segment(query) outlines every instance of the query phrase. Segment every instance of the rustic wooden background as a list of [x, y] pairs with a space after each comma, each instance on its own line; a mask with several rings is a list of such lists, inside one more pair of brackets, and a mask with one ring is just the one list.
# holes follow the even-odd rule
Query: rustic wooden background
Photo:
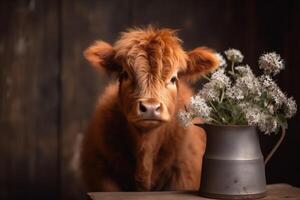
[[[130, 0], [43, 0], [0, 0], [0, 199], [79, 199], [83, 197], [81, 186], [76, 181], [76, 174], [73, 170], [72, 156], [78, 139], [85, 131], [87, 122], [93, 110], [96, 100], [108, 81], [106, 77], [90, 68], [82, 55], [82, 51], [93, 41], [97, 39], [113, 42], [117, 37], [119, 32], [133, 25], [146, 25], [150, 23], [158, 26], [180, 29], [179, 35], [184, 41], [184, 48], [190, 49], [204, 44], [221, 52], [229, 47], [239, 48], [244, 54], [248, 63], [256, 66], [258, 56], [265, 51], [275, 51], [281, 54], [286, 60], [287, 69], [278, 78], [279, 84], [300, 103], [299, 74], [300, 50], [300, 1], [274, 1], [200, 0], [151, 0], [146, 1]], [[266, 168], [268, 182], [286, 182], [300, 187], [300, 143], [299, 114], [290, 123], [286, 139]], [[263, 149], [266, 153], [279, 136], [262, 136]]]

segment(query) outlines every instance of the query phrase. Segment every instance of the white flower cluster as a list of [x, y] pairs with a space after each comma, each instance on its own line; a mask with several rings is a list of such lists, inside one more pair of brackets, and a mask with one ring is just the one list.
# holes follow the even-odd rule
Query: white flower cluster
[[250, 107], [250, 105], [248, 104], [241, 105], [242, 109], [243, 107], [243, 112], [245, 113], [245, 117], [249, 125], [256, 125], [261, 121], [262, 115], [261, 109], [257, 106]]
[[196, 116], [203, 118], [208, 118], [210, 114], [211, 110], [211, 109], [207, 104], [205, 100], [200, 96], [198, 95], [196, 95], [192, 97], [190, 101], [189, 108]]
[[211, 100], [215, 101], [219, 99], [220, 95], [220, 90], [227, 87], [230, 87], [231, 83], [230, 79], [225, 73], [225, 72], [224, 68], [221, 68], [217, 70], [211, 75], [210, 81], [203, 85], [203, 89], [198, 92], [200, 93], [198, 93], [203, 99], [207, 100]]
[[297, 110], [297, 105], [293, 97], [290, 97], [290, 99], [289, 97], [285, 103], [284, 107], [285, 111], [285, 117], [290, 118], [294, 116], [296, 114]]
[[215, 83], [213, 82], [209, 82], [205, 84], [204, 83], [202, 90], [199, 91], [198, 94], [199, 95], [203, 97], [206, 101], [216, 101], [218, 100], [220, 95], [220, 91], [216, 89], [215, 88]]
[[242, 88], [236, 85], [232, 87], [227, 89], [226, 92], [226, 96], [231, 99], [236, 100], [241, 100], [245, 98], [245, 93], [242, 89]]
[[235, 63], [240, 63], [242, 62], [244, 57], [240, 51], [236, 49], [229, 49], [224, 52], [228, 60], [229, 60]]
[[246, 66], [239, 65], [241, 66], [237, 66], [236, 65], [235, 70], [239, 72], [240, 75], [245, 76], [249, 76], [253, 77], [256, 75], [254, 75], [252, 70], [251, 69], [249, 65], [244, 65]]
[[220, 64], [219, 63], [219, 67], [226, 67], [227, 65], [226, 61], [223, 56], [219, 53], [217, 53], [215, 54], [218, 59]]
[[275, 132], [278, 127], [278, 123], [276, 119], [272, 116], [268, 115], [263, 115], [262, 113], [260, 120], [260, 121], [257, 125], [260, 130], [261, 131], [265, 133], [266, 134], [271, 134], [269, 133]]
[[280, 106], [287, 101], [287, 97], [286, 96], [281, 90], [278, 86], [272, 79], [269, 75], [263, 75], [258, 79], [261, 81], [262, 89], [263, 90], [270, 96], [270, 98], [274, 100], [275, 101], [275, 105], [278, 107]]
[[236, 72], [237, 72], [235, 80], [235, 82], [232, 87], [228, 87], [226, 91], [226, 95], [230, 98], [236, 100], [241, 100], [243, 99], [250, 94], [260, 95], [260, 84], [258, 80], [254, 74], [253, 73], [251, 69], [248, 65], [244, 65], [246, 66], [239, 66], [235, 67]]
[[278, 124], [275, 118], [268, 112], [267, 112], [260, 107], [256, 105], [252, 105], [248, 103], [241, 105], [242, 109], [248, 124], [252, 126], [257, 126], [260, 130], [266, 134], [269, 134], [276, 131]]
[[[192, 97], [188, 105], [188, 111], [182, 111], [178, 113], [178, 117], [184, 126], [192, 124], [193, 118], [198, 117], [202, 118], [204, 122], [214, 124], [214, 123], [226, 125], [247, 125], [256, 126], [264, 133], [269, 134], [278, 130], [278, 128], [287, 128], [287, 120], [295, 115], [297, 111], [297, 105], [293, 97], [288, 98], [282, 91], [271, 77], [271, 75], [275, 75], [284, 67], [282, 59], [276, 53], [270, 53], [262, 55], [259, 60], [259, 66], [265, 73], [259, 77], [256, 76], [248, 65], [243, 65], [235, 66], [236, 63], [241, 63], [244, 57], [239, 50], [234, 49], [230, 49], [224, 52], [228, 60], [231, 61], [231, 69], [227, 70], [223, 67], [212, 73], [210, 77], [206, 77], [209, 81], [203, 85], [202, 89], [196, 95]], [[220, 61], [220, 66], [227, 65], [221, 54], [216, 54]]]
[[224, 68], [223, 68], [216, 70], [211, 76], [211, 81], [215, 83], [215, 87], [218, 88], [220, 88], [229, 87], [231, 83], [230, 79], [225, 73], [225, 72]]
[[280, 57], [280, 55], [279, 55], [274, 52], [270, 53], [267, 53], [262, 55], [259, 59], [259, 68], [265, 71], [265, 73], [270, 74], [271, 76], [271, 74], [275, 75], [279, 73], [280, 71], [280, 70], [284, 69], [284, 63], [282, 59]]
[[243, 91], [244, 93], [248, 93], [260, 95], [260, 90], [261, 90], [259, 81], [253, 73], [251, 69], [248, 65], [244, 66], [239, 66], [235, 68], [239, 74], [240, 75], [236, 78], [236, 82], [234, 86], [232, 87], [236, 87]]
[[178, 117], [179, 121], [183, 127], [189, 127], [187, 126], [191, 125], [193, 117], [192, 113], [185, 111], [179, 111], [177, 114], [177, 119]]
[[195, 117], [199, 117], [205, 119], [208, 121], [212, 108], [209, 107], [204, 99], [199, 95], [192, 96], [190, 102], [188, 106], [188, 111], [180, 111], [177, 116], [183, 126], [186, 127], [190, 125], [193, 118]]

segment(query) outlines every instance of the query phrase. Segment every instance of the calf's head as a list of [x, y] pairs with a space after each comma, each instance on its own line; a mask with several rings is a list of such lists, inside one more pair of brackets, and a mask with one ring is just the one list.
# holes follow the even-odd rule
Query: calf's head
[[181, 42], [176, 35], [175, 31], [168, 29], [157, 29], [149, 27], [145, 29], [130, 29], [126, 32], [122, 33], [120, 39], [112, 46], [104, 41], [97, 41], [84, 52], [86, 59], [95, 67], [103, 69], [109, 74], [116, 74], [119, 78], [119, 100], [124, 113], [129, 123], [137, 127], [145, 129], [151, 129], [171, 120], [175, 115], [177, 98], [180, 81], [194, 80], [211, 71], [218, 66], [218, 60], [214, 53], [210, 49], [203, 47], [197, 48], [189, 52], [185, 52], [181, 46]]

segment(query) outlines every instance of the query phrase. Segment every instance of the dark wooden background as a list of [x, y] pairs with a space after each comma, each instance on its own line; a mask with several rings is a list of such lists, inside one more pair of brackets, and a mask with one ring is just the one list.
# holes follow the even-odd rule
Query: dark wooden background
[[[300, 105], [299, 72], [300, 52], [300, 1], [294, 0], [269, 1], [207, 0], [151, 0], [146, 1], [130, 0], [12, 0], [0, 0], [0, 199], [79, 199], [83, 197], [82, 189], [76, 181], [76, 174], [73, 169], [72, 157], [76, 143], [85, 131], [87, 122], [91, 114], [98, 96], [102, 91], [108, 81], [104, 75], [96, 73], [83, 58], [82, 51], [93, 41], [97, 39], [114, 42], [120, 32], [133, 25], [146, 25], [150, 23], [158, 26], [180, 29], [179, 35], [184, 41], [184, 48], [189, 49], [202, 45], [206, 45], [220, 51], [232, 47], [240, 49], [246, 57], [245, 62], [255, 66], [259, 55], [267, 51], [277, 51], [286, 61], [287, 69], [278, 76], [278, 83], [289, 95], [293, 95]], [[300, 187], [300, 143], [299, 114], [290, 123], [286, 138], [283, 144], [266, 167], [268, 183], [279, 182], [286, 182]], [[263, 136], [261, 142], [265, 153], [279, 136]]]

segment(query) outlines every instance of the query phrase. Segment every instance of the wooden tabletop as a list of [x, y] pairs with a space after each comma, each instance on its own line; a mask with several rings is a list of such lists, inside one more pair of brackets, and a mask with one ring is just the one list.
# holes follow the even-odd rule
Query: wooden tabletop
[[[199, 196], [196, 192], [187, 192], [173, 191], [171, 192], [98, 192], [88, 193], [89, 197], [93, 200], [213, 200], [211, 199]], [[267, 186], [268, 195], [260, 200], [282, 200], [286, 199], [293, 200], [300, 200], [300, 188], [293, 187], [287, 184], [273, 184]]]

